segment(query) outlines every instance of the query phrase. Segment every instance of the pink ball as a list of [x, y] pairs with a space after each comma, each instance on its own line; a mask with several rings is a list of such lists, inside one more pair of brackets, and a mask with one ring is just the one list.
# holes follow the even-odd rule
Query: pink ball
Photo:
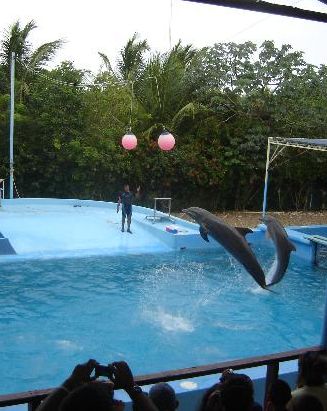
[[125, 134], [122, 139], [122, 146], [127, 150], [132, 150], [136, 148], [137, 144], [137, 139], [135, 135], [131, 133], [129, 134]]
[[163, 132], [159, 137], [158, 140], [158, 144], [161, 150], [165, 151], [169, 151], [170, 150], [174, 147], [175, 143], [175, 139], [173, 135], [167, 132]]

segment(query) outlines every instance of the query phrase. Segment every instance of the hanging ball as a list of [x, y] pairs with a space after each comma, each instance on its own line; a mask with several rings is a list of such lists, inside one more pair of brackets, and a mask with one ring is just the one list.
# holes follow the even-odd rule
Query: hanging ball
[[122, 138], [122, 146], [127, 150], [132, 150], [136, 148], [137, 144], [137, 139], [135, 135], [131, 133], [126, 133]]
[[159, 136], [158, 140], [158, 144], [161, 150], [166, 151], [172, 150], [175, 145], [175, 139], [173, 135], [166, 131], [165, 131]]

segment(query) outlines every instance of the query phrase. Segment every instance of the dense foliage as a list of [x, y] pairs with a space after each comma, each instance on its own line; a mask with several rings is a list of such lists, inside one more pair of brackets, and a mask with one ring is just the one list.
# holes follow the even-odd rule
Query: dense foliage
[[[128, 42], [113, 66], [105, 54], [99, 52], [100, 70], [96, 74], [76, 69], [71, 62], [65, 61], [53, 70], [46, 65], [61, 45], [60, 39], [34, 49], [28, 40], [30, 32], [36, 28], [33, 21], [23, 27], [17, 22], [4, 33], [0, 48], [0, 176], [8, 176], [9, 112], [9, 69], [11, 52], [16, 51], [15, 146], [15, 182], [22, 197], [71, 197], [115, 200], [117, 192], [126, 180], [134, 187], [139, 184], [143, 187], [143, 202], [149, 203], [152, 196], [173, 196], [175, 208], [197, 205], [212, 209], [259, 209], [261, 205], [267, 140], [268, 136], [295, 137], [324, 137], [327, 117], [327, 66], [318, 67], [305, 63], [302, 52], [296, 52], [287, 44], [279, 48], [270, 40], [258, 46], [250, 42], [218, 44], [198, 50], [180, 43], [167, 53], [151, 53], [147, 42], [134, 35]], [[269, 206], [276, 209], [324, 208], [326, 203], [327, 156], [316, 152], [303, 152], [287, 149], [271, 172]], [[164, 125], [176, 137], [176, 149], [167, 153], [161, 151], [155, 143]], [[139, 144], [135, 151], [127, 152], [120, 145], [121, 138], [130, 125], [137, 136]]]

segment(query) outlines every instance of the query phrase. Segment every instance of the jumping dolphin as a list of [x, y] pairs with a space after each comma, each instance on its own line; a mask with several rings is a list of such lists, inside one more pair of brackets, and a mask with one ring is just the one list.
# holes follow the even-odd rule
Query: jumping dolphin
[[296, 247], [289, 241], [287, 233], [284, 228], [278, 220], [271, 216], [266, 216], [260, 219], [267, 227], [267, 231], [270, 237], [274, 243], [276, 250], [276, 254], [275, 259], [269, 271], [267, 276], [271, 279], [269, 286], [276, 284], [281, 281], [287, 269], [289, 263], [290, 255], [292, 251], [296, 251]]
[[254, 279], [262, 288], [267, 289], [264, 273], [252, 250], [246, 240], [244, 236], [252, 230], [246, 229], [237, 229], [229, 225], [219, 218], [206, 210], [198, 207], [190, 207], [190, 208], [182, 210], [200, 225], [200, 233], [203, 239], [208, 242], [208, 234], [214, 238], [218, 242], [243, 265]]

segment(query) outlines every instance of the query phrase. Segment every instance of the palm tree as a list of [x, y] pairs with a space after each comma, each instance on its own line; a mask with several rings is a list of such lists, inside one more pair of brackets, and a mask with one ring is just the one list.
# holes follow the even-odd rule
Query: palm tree
[[4, 66], [9, 76], [9, 70], [12, 51], [16, 53], [16, 77], [20, 82], [20, 99], [22, 99], [24, 94], [28, 94], [29, 85], [34, 73], [39, 71], [43, 67], [52, 59], [56, 52], [62, 45], [63, 41], [61, 39], [45, 43], [34, 49], [28, 40], [29, 34], [37, 27], [34, 21], [32, 20], [23, 27], [22, 28], [19, 21], [17, 21], [6, 30], [3, 40], [0, 43], [0, 61]]
[[126, 83], [130, 83], [136, 81], [140, 75], [145, 66], [144, 57], [145, 52], [149, 50], [149, 46], [146, 40], [138, 41], [138, 34], [134, 32], [134, 34], [127, 42], [125, 46], [121, 49], [119, 57], [117, 63], [117, 70], [113, 70], [111, 63], [107, 55], [101, 52], [97, 52], [101, 58], [102, 62], [102, 66], [107, 72], [115, 75], [117, 79]]
[[169, 128], [174, 129], [187, 119], [193, 120], [197, 115], [207, 116], [209, 115], [202, 105], [193, 103], [193, 97], [187, 77], [189, 68], [198, 52], [190, 45], [183, 46], [180, 41], [167, 53], [155, 53], [145, 60], [145, 54], [149, 47], [146, 40], [139, 40], [136, 32], [121, 50], [116, 69], [113, 69], [109, 59], [105, 54], [99, 52], [105, 72], [108, 77], [113, 76], [119, 85], [126, 89], [132, 101], [133, 113], [131, 113], [132, 123], [148, 137], [156, 135], [165, 125]]
[[183, 114], [183, 117], [187, 115], [192, 116], [195, 109], [191, 102], [193, 98], [188, 91], [188, 86], [185, 80], [187, 76], [187, 70], [197, 52], [189, 45], [183, 47], [180, 42], [168, 52], [163, 54], [158, 53], [152, 56], [145, 65], [134, 87], [136, 98], [143, 108], [148, 114], [148, 126], [152, 129], [151, 124], [164, 124], [171, 127]]
[[144, 67], [144, 53], [150, 49], [146, 40], [137, 41], [139, 35], [135, 32], [131, 39], [129, 39], [124, 48], [120, 52], [120, 57], [118, 60], [118, 68], [121, 79], [125, 81], [136, 81], [141, 73]]

